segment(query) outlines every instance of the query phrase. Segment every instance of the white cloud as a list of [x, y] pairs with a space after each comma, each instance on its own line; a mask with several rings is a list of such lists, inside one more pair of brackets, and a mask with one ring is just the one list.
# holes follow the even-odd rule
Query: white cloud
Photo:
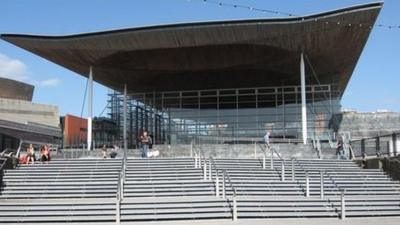
[[44, 80], [37, 82], [36, 86], [37, 85], [42, 87], [46, 87], [57, 86], [60, 82], [60, 80], [58, 79], [53, 78], [53, 79]]
[[12, 59], [5, 55], [0, 53], [0, 77], [17, 80], [20, 81], [25, 81], [25, 82], [29, 80], [29, 77], [26, 65], [21, 61], [17, 59]]
[[28, 83], [36, 86], [45, 87], [49, 87], [56, 86], [60, 84], [60, 80], [55, 78], [44, 80], [37, 80], [33, 79], [26, 65], [21, 61], [17, 59], [13, 59], [1, 53], [0, 54], [0, 77], [6, 78], [19, 81]]

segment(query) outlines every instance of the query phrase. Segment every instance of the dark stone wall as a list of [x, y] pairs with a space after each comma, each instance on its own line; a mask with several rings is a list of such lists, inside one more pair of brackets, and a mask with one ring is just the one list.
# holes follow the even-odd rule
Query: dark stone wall
[[0, 98], [4, 98], [13, 99], [19, 100], [32, 101], [33, 96], [34, 86], [24, 83], [4, 78], [0, 78]]
[[400, 156], [396, 157], [375, 158], [374, 158], [363, 160], [355, 160], [356, 163], [360, 166], [366, 169], [382, 169], [387, 174], [394, 180], [396, 180], [400, 181]]
[[395, 158], [385, 158], [383, 161], [383, 170], [392, 177], [392, 179], [396, 180], [400, 180], [400, 162], [398, 158], [397, 157]]
[[380, 135], [384, 135], [393, 133], [400, 130], [400, 113], [394, 112], [342, 112], [333, 116], [330, 122], [329, 127], [338, 133], [346, 132], [350, 132], [353, 140], [368, 137], [374, 137]]

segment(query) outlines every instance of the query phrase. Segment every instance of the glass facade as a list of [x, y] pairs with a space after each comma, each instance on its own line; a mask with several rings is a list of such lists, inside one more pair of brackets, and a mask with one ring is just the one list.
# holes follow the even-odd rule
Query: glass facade
[[[200, 138], [204, 141], [214, 142], [245, 142], [255, 138], [261, 138], [267, 130], [271, 131], [273, 138], [292, 139], [301, 139], [301, 97], [300, 86], [281, 86], [279, 87], [263, 87], [228, 89], [217, 89], [139, 93], [129, 93], [128, 110], [128, 141], [129, 145], [135, 145], [139, 133], [144, 129], [149, 131], [153, 136], [156, 143], [187, 144], [194, 138]], [[332, 96], [339, 96], [333, 85], [308, 85], [306, 89], [308, 135], [321, 137], [329, 133], [329, 125], [332, 115], [340, 111], [340, 99]], [[119, 122], [120, 132], [122, 137], [122, 117], [123, 95], [114, 92], [109, 94], [109, 110], [111, 118]]]

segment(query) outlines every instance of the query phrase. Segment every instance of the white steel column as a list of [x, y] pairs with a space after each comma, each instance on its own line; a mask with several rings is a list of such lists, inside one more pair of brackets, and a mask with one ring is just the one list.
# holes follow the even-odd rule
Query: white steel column
[[125, 83], [124, 88], [123, 106], [123, 134], [124, 152], [126, 155], [127, 151], [126, 153], [127, 149], [127, 87]]
[[306, 99], [306, 90], [305, 77], [305, 73], [304, 56], [302, 52], [301, 55], [300, 65], [301, 85], [301, 104], [302, 124], [302, 134], [303, 144], [307, 144], [307, 118]]
[[93, 100], [93, 73], [91, 65], [90, 67], [89, 73], [88, 88], [88, 113], [87, 136], [87, 150], [91, 150], [92, 140], [92, 118]]

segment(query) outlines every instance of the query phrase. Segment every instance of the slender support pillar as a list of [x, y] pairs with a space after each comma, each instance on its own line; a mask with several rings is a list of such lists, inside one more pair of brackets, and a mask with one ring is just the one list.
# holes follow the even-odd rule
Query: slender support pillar
[[123, 134], [124, 152], [124, 159], [126, 159], [127, 155], [127, 87], [125, 83], [124, 87], [124, 91], [123, 106]]
[[365, 140], [366, 139], [361, 139], [360, 143], [361, 141], [361, 150], [362, 158], [365, 158], [366, 156]]
[[378, 157], [379, 156], [382, 154], [380, 147], [380, 138], [378, 135], [375, 140], [376, 153]]
[[397, 138], [396, 133], [393, 133], [392, 136], [392, 140], [393, 152], [394, 156], [397, 156], [398, 153], [397, 148], [400, 146], [397, 146]]
[[89, 73], [88, 88], [88, 118], [87, 123], [88, 121], [87, 128], [87, 150], [91, 150], [92, 146], [92, 124], [93, 98], [93, 73], [91, 65], [90, 67]]
[[301, 53], [300, 67], [301, 83], [301, 104], [302, 124], [302, 134], [303, 144], [307, 144], [307, 118], [306, 99], [306, 92], [305, 73], [304, 55], [305, 54]]

